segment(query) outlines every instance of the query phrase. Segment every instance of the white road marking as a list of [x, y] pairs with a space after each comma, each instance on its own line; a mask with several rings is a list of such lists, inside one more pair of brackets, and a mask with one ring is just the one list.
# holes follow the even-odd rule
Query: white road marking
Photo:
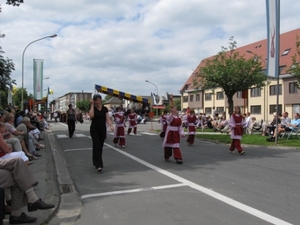
[[64, 134], [57, 134], [57, 138], [68, 138], [68, 136]]
[[85, 200], [83, 199], [98, 197], [112, 195], [116, 195], [128, 193], [133, 193], [147, 191], [158, 190], [172, 188], [186, 186], [186, 184], [174, 184], [172, 185], [168, 185], [152, 187], [142, 188], [127, 190], [117, 191], [101, 193], [93, 194], [82, 195], [81, 198], [81, 200]]
[[93, 149], [91, 148], [80, 148], [76, 149], [68, 149], [64, 150], [64, 152], [77, 151], [91, 150]]
[[160, 173], [179, 182], [203, 193], [212, 197], [229, 205], [252, 215], [263, 220], [273, 224], [280, 225], [292, 225], [292, 224], [275, 217], [251, 207], [225, 196], [218, 193], [188, 180], [177, 175], [169, 172], [151, 164], [132, 155], [108, 144], [105, 143], [103, 144], [107, 146], [139, 163]]
[[74, 134], [74, 136], [79, 137], [87, 137], [87, 135], [81, 134]]
[[144, 132], [140, 132], [143, 134], [150, 135], [154, 136], [154, 135], [158, 136], [158, 134], [156, 133]]

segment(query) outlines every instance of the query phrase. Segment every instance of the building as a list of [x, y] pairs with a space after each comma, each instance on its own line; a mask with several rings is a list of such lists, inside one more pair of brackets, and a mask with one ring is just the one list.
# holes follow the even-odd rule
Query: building
[[[300, 29], [297, 29], [280, 35], [279, 80], [279, 95], [278, 112], [288, 111], [289, 117], [293, 118], [293, 114], [300, 111], [300, 92], [294, 83], [297, 81], [295, 77], [288, 73], [288, 69], [292, 64], [292, 56], [296, 54], [296, 37], [300, 35]], [[249, 112], [259, 120], [270, 121], [273, 119], [272, 112], [276, 112], [277, 94], [277, 79], [268, 78], [269, 84], [261, 89], [254, 87], [247, 90], [246, 93], [237, 92], [233, 98], [235, 106], [240, 106], [244, 113]], [[199, 64], [195, 70], [190, 76], [183, 86], [180, 91], [182, 99], [182, 108], [185, 109], [189, 107], [194, 109], [196, 113], [203, 112], [207, 114], [212, 114], [213, 108], [214, 106], [218, 112], [224, 112], [228, 113], [228, 105], [226, 96], [221, 88], [206, 90], [196, 90], [193, 87], [193, 78], [200, 68], [205, 65], [205, 58]], [[237, 51], [247, 59], [253, 58], [253, 56], [257, 56], [257, 59], [262, 61], [263, 69], [266, 70], [267, 64], [267, 39], [259, 41], [236, 49], [234, 50]]]
[[53, 105], [53, 107], [52, 111], [59, 111], [64, 112], [68, 110], [68, 105], [71, 104], [72, 104], [74, 109], [76, 109], [77, 108], [76, 103], [83, 100], [88, 100], [92, 98], [92, 93], [84, 92], [69, 92], [62, 96], [55, 99], [55, 105]]

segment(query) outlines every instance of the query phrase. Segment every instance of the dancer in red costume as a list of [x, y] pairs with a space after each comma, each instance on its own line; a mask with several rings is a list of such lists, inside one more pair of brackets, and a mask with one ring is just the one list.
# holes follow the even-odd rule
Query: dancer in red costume
[[161, 138], [164, 138], [165, 136], [166, 131], [167, 127], [167, 112], [168, 114], [167, 110], [164, 110], [163, 113], [160, 118], [161, 130], [160, 134], [159, 134]]
[[129, 125], [127, 133], [129, 135], [131, 132], [133, 128], [133, 132], [136, 136], [137, 134], [137, 115], [132, 108], [131, 110], [130, 108], [130, 113], [127, 118], [129, 122]]
[[184, 136], [184, 132], [182, 126], [182, 122], [180, 118], [178, 117], [178, 113], [176, 107], [172, 107], [170, 115], [167, 118], [167, 124], [168, 124], [164, 141], [162, 146], [164, 147], [164, 155], [165, 161], [170, 162], [170, 159], [169, 159], [172, 155], [172, 149], [174, 153], [174, 158], [178, 164], [180, 164], [184, 161], [182, 161], [182, 157], [179, 146], [180, 142], [180, 136]]
[[117, 111], [114, 115], [115, 119], [115, 123], [116, 129], [115, 128], [113, 143], [114, 143], [116, 147], [117, 142], [118, 143], [120, 147], [125, 148], [125, 121], [124, 112], [123, 112], [121, 107], [119, 107], [118, 106]]
[[186, 118], [186, 121], [188, 133], [188, 137], [186, 141], [187, 141], [189, 145], [192, 145], [194, 143], [196, 131], [196, 125], [198, 121], [196, 115], [195, 117], [195, 112], [194, 110], [190, 110], [190, 116], [189, 114]]
[[233, 152], [235, 148], [236, 148], [241, 155], [242, 155], [246, 152], [242, 149], [240, 141], [242, 139], [243, 131], [243, 127], [244, 127], [246, 123], [244, 118], [241, 114], [240, 107], [235, 106], [235, 112], [231, 115], [229, 123], [229, 125], [231, 129], [231, 137], [232, 141], [231, 144], [230, 149], [229, 149], [231, 153]]

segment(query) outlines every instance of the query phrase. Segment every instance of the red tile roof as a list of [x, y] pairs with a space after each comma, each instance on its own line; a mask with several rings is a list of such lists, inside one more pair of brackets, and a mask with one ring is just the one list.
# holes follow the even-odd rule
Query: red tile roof
[[[284, 70], [281, 71], [281, 74], [286, 74], [288, 68], [292, 63], [292, 57], [296, 52], [296, 37], [300, 35], [300, 28], [287, 32], [280, 35], [280, 54], [279, 63], [280, 67], [282, 66], [286, 66]], [[263, 62], [262, 65], [265, 70], [267, 62], [267, 39], [265, 39], [260, 41], [249, 44], [235, 49], [237, 51], [247, 59], [251, 58], [255, 55], [260, 56]], [[195, 70], [190, 76], [183, 86], [180, 90], [182, 93], [186, 90], [192, 90], [194, 89], [192, 84], [194, 75], [198, 72], [200, 68], [204, 66], [206, 60], [215, 57], [210, 55], [210, 57], [203, 59], [199, 64]], [[286, 49], [291, 49], [287, 55], [282, 56], [282, 54]], [[253, 52], [251, 53], [247, 52], [247, 50]]]

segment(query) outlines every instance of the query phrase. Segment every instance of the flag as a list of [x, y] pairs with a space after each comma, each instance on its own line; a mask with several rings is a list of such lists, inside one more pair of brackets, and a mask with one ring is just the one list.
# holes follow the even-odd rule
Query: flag
[[54, 94], [53, 90], [48, 87], [48, 96], [50, 94]]
[[33, 75], [34, 93], [34, 98], [37, 99], [42, 99], [43, 95], [43, 59], [34, 59], [33, 62]]
[[266, 0], [267, 12], [267, 40], [268, 44], [267, 51], [267, 75], [270, 76], [275, 77], [279, 76], [279, 49], [280, 27], [280, 0]]

